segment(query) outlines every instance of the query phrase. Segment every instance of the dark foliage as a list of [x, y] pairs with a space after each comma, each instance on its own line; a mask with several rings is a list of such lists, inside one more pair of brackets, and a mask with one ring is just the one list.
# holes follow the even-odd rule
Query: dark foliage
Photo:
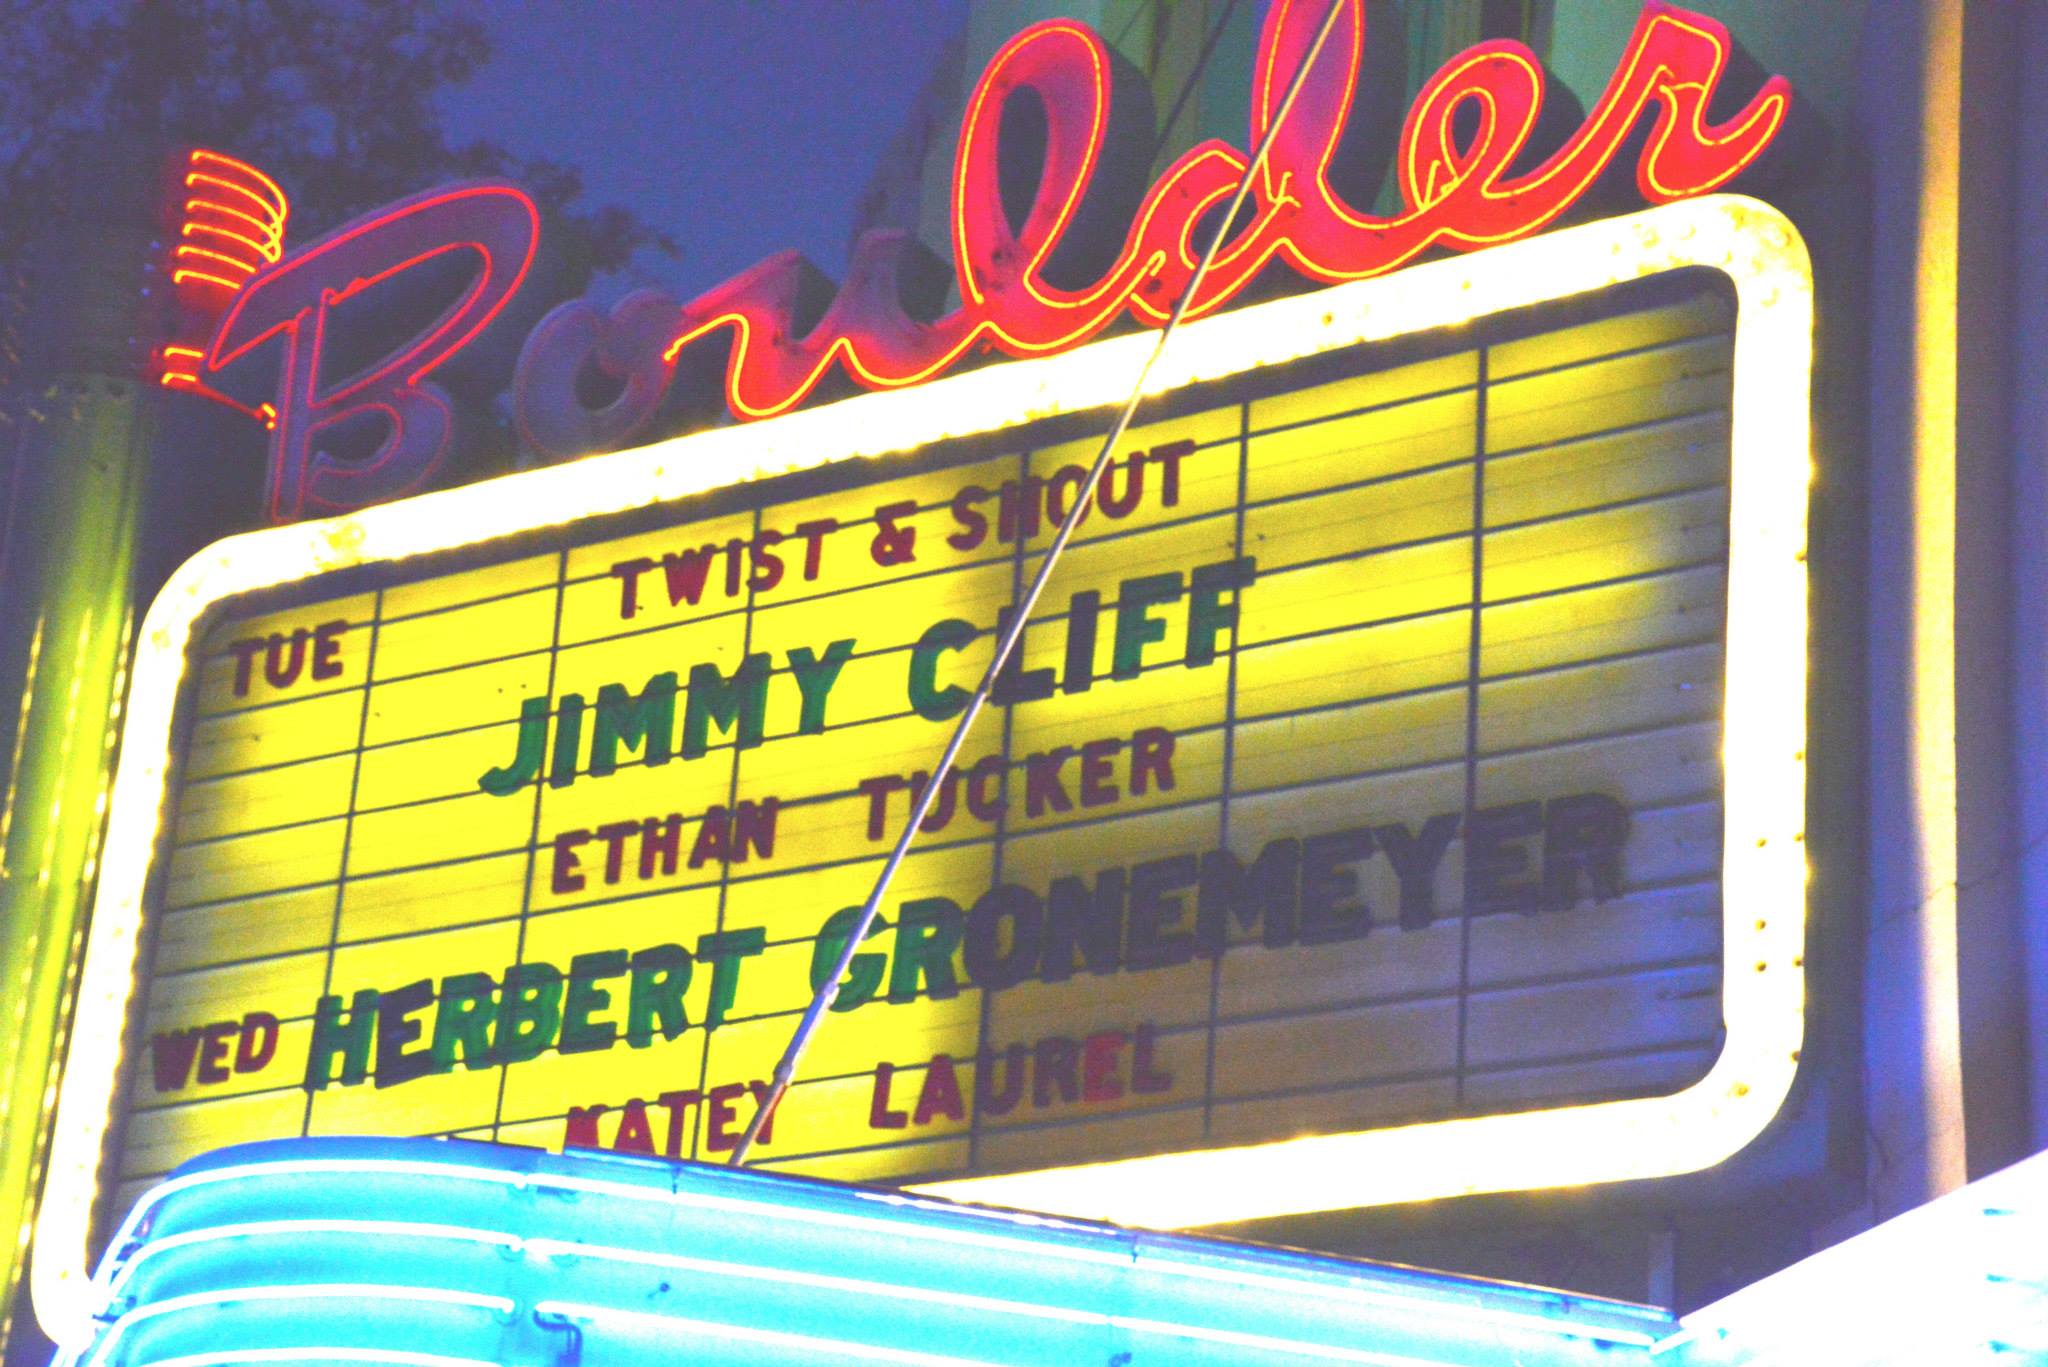
[[249, 159], [282, 181], [293, 199], [292, 239], [303, 242], [364, 211], [441, 179], [490, 176], [517, 180], [539, 196], [577, 238], [573, 254], [598, 271], [617, 269], [640, 246], [675, 253], [674, 243], [621, 209], [577, 210], [581, 179], [575, 168], [547, 160], [524, 160], [491, 143], [450, 146], [433, 103], [437, 92], [470, 79], [490, 53], [483, 26], [430, 0], [0, 0], [0, 220], [62, 194], [64, 177], [99, 146], [206, 145]]

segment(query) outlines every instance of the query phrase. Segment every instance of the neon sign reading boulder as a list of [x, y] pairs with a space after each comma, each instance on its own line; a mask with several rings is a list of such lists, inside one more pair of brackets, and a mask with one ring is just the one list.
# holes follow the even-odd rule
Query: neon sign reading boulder
[[[1141, 79], [1085, 24], [1059, 18], [1025, 28], [995, 54], [967, 98], [952, 181], [951, 228], [956, 309], [918, 309], [945, 297], [946, 271], [902, 231], [865, 234], [836, 293], [798, 252], [779, 253], [686, 303], [659, 291], [636, 291], [608, 312], [577, 300], [548, 313], [524, 342], [511, 397], [522, 439], [553, 459], [620, 447], [647, 433], [685, 358], [724, 345], [724, 401], [743, 420], [792, 410], [835, 374], [869, 390], [909, 386], [933, 378], [980, 349], [1024, 358], [1076, 347], [1123, 318], [1158, 327], [1195, 272], [1202, 221], [1234, 191], [1250, 162], [1246, 151], [1214, 138], [1193, 147], [1139, 193], [1152, 125]], [[1647, 0], [1607, 87], [1579, 126], [1533, 164], [1547, 81], [1532, 51], [1511, 39], [1483, 42], [1448, 62], [1417, 94], [1390, 149], [1400, 208], [1381, 218], [1349, 204], [1339, 190], [1354, 162], [1388, 150], [1354, 114], [1369, 52], [1364, 0], [1348, 0], [1252, 188], [1247, 212], [1188, 308], [1192, 318], [1220, 309], [1277, 261], [1310, 280], [1335, 284], [1395, 271], [1431, 249], [1470, 251], [1538, 233], [1580, 201], [1637, 141], [1635, 185], [1646, 201], [1664, 203], [1723, 187], [1771, 146], [1791, 109], [1791, 86], [1774, 75], [1727, 118], [1707, 121], [1735, 45], [1724, 25], [1660, 0]], [[383, 409], [396, 430], [377, 480], [309, 480], [308, 425], [282, 415], [273, 442], [273, 489], [313, 490], [299, 501], [273, 499], [273, 517], [360, 506], [349, 497], [418, 482], [446, 445], [447, 431], [431, 423], [400, 451], [404, 413], [425, 411], [423, 378], [452, 348], [425, 365], [377, 364], [343, 390], [358, 410]], [[1327, 10], [1313, 0], [1273, 0], [1255, 60], [1247, 146], [1263, 140]], [[244, 304], [290, 278], [303, 259], [347, 238], [351, 260], [388, 241], [387, 275], [433, 253], [411, 219], [430, 210], [425, 197], [370, 217], [292, 255], [244, 289]], [[1036, 180], [1019, 212], [1004, 153], [1005, 117], [1028, 91], [1044, 116]], [[289, 347], [277, 407], [335, 400], [320, 389], [317, 329]], [[503, 274], [486, 236], [442, 229], [442, 241], [481, 251], [488, 281]], [[231, 314], [209, 349], [213, 367], [248, 349]], [[613, 397], [594, 407], [586, 399], [593, 375]], [[418, 355], [417, 339], [392, 355]]]

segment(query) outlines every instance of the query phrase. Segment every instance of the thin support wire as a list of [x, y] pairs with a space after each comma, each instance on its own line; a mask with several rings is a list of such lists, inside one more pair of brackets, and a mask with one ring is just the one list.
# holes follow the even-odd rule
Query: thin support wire
[[889, 887], [950, 774], [964, 742], [1022, 636], [1023, 629], [1141, 403], [1145, 385], [1172, 332], [1182, 320], [1237, 217], [1346, 1], [1331, 0], [1329, 10], [1187, 285], [1154, 342], [1121, 409], [1021, 601], [1001, 633], [994, 654], [913, 808], [832, 968], [808, 1005], [775, 1069], [766, 1097], [757, 1107], [732, 1154], [731, 1164], [741, 1165], [792, 1082], [797, 1065], [834, 1001], [852, 960], [872, 928]]

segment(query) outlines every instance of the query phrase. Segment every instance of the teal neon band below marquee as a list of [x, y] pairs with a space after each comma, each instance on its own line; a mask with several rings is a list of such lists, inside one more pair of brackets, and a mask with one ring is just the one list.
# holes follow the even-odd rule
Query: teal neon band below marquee
[[141, 1201], [114, 1237], [91, 1285], [96, 1330], [90, 1345], [58, 1357], [56, 1367], [251, 1367], [255, 1364], [357, 1363], [391, 1367], [614, 1367], [706, 1363], [792, 1367], [873, 1362], [911, 1367], [1260, 1367], [1320, 1363], [1415, 1367], [1425, 1364], [1645, 1364], [1678, 1326], [1662, 1310], [1344, 1259], [971, 1206], [884, 1190], [693, 1163], [437, 1140], [328, 1138], [277, 1141], [227, 1148], [184, 1165]]

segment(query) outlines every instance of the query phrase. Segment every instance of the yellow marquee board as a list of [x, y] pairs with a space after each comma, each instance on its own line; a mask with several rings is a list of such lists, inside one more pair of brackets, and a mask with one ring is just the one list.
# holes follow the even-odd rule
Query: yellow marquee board
[[[984, 717], [755, 1162], [1167, 1224], [1684, 1170], [1732, 1153], [1777, 1109], [1799, 1046], [1808, 282], [1796, 234], [1763, 205], [1716, 197], [1231, 314], [1186, 329], [1025, 635], [1023, 658]], [[1049, 537], [1146, 338], [1134, 338], [223, 544], [181, 572], [147, 625], [58, 1141], [106, 1152], [104, 1172], [58, 1170], [43, 1228], [84, 1240], [80, 1202], [102, 1183], [118, 1208], [184, 1158], [236, 1140], [314, 1133], [429, 1134], [709, 1159], [727, 1155]]]

